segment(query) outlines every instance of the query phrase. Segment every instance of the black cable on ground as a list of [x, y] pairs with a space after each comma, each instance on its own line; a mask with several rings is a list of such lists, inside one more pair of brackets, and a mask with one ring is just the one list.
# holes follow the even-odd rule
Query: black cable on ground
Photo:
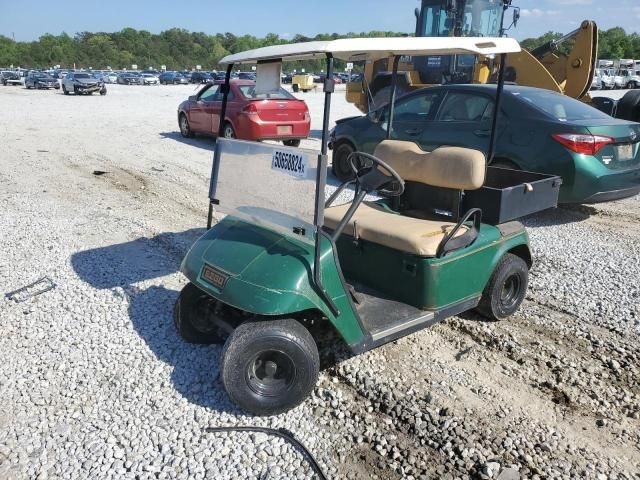
[[320, 480], [327, 480], [327, 478], [314, 457], [300, 441], [296, 439], [293, 433], [284, 428], [276, 429], [264, 427], [254, 427], [239, 426], [235, 427], [209, 427], [204, 430], [209, 433], [230, 432], [246, 432], [263, 433], [276, 436], [281, 438], [293, 445], [305, 458], [312, 468]]

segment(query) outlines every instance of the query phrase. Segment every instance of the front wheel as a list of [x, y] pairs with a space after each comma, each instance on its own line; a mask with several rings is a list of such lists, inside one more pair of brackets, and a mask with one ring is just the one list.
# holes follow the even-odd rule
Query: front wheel
[[186, 342], [194, 344], [210, 344], [223, 343], [225, 336], [214, 323], [209, 321], [211, 315], [217, 315], [218, 302], [193, 284], [189, 283], [182, 290], [174, 306], [174, 322], [177, 332]]
[[276, 320], [251, 321], [240, 324], [228, 338], [223, 349], [221, 367], [221, 376], [224, 387], [231, 399], [244, 410], [256, 415], [273, 415], [289, 410], [304, 401], [312, 391], [317, 381], [319, 370], [319, 355], [315, 341], [307, 329], [295, 319], [279, 319]]
[[103, 96], [107, 94], [107, 90], [106, 87], [103, 87], [99, 92], [101, 96]]
[[501, 259], [495, 269], [483, 293], [480, 301], [477, 307], [478, 312], [489, 319], [495, 321], [502, 320], [512, 315], [520, 306], [526, 295], [528, 283], [528, 267], [525, 261], [516, 255], [507, 252]]
[[338, 180], [342, 182], [352, 179], [354, 177], [354, 173], [350, 165], [349, 157], [355, 150], [351, 144], [347, 143], [338, 143], [334, 148], [332, 164], [332, 171]]
[[180, 131], [181, 135], [185, 138], [192, 138], [194, 135], [190, 127], [190, 125], [187, 117], [186, 114], [182, 113], [179, 118], [179, 123]]
[[64, 94], [65, 95], [69, 95], [69, 92], [63, 84], [62, 86], [62, 90]]
[[226, 122], [223, 129], [223, 138], [232, 139], [236, 138], [236, 135], [232, 125], [230, 123]]
[[294, 147], [299, 147], [301, 142], [301, 140], [299, 139], [293, 139], [291, 140], [284, 140], [283, 143], [285, 146]]

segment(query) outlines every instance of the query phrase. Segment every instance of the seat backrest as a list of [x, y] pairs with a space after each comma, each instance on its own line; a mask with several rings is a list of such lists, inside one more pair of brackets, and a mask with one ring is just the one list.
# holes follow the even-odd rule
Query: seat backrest
[[413, 142], [394, 140], [385, 140], [376, 147], [374, 155], [389, 165], [406, 181], [415, 182], [437, 187], [458, 190], [472, 190], [479, 189], [484, 184], [486, 172], [486, 162], [485, 155], [480, 151], [468, 148], [445, 146], [437, 148], [431, 152], [426, 152]]

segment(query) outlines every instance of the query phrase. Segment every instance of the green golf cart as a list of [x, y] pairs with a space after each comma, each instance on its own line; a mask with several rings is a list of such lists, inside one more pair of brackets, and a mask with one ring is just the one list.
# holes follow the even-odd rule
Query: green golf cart
[[[492, 171], [486, 167], [493, 149], [504, 71], [497, 72], [497, 97], [489, 153], [457, 147], [442, 147], [427, 153], [411, 142], [393, 140], [393, 112], [389, 118], [387, 136], [372, 155], [356, 152], [349, 158], [355, 177], [327, 196], [327, 146], [334, 60], [367, 61], [395, 57], [394, 79], [401, 55], [503, 55], [521, 50], [516, 40], [503, 38], [362, 38], [272, 46], [228, 56], [220, 62], [228, 66], [220, 118], [225, 118], [229, 79], [234, 65], [257, 64], [256, 102], [278, 91], [282, 61], [326, 58], [325, 102], [320, 151], [217, 137], [211, 180], [208, 231], [192, 246], [181, 267], [190, 282], [181, 292], [173, 312], [177, 329], [184, 340], [195, 343], [224, 343], [220, 374], [227, 393], [242, 409], [258, 415], [282, 413], [303, 401], [314, 388], [319, 372], [319, 353], [311, 325], [332, 328], [354, 354], [364, 352], [474, 308], [490, 319], [501, 320], [516, 312], [525, 296], [532, 262], [526, 230], [515, 218], [556, 204], [559, 181], [527, 172]], [[483, 192], [469, 205], [469, 192]], [[391, 93], [391, 113], [395, 102], [395, 80]], [[482, 221], [486, 211], [491, 221]]]

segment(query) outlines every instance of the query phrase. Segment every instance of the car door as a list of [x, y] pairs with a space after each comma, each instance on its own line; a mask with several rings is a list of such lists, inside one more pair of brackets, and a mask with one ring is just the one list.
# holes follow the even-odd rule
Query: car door
[[443, 90], [435, 88], [421, 91], [403, 98], [398, 101], [394, 109], [394, 114], [393, 129], [391, 138], [400, 140], [411, 141], [420, 143], [426, 131], [430, 129], [443, 96]]
[[419, 142], [424, 149], [430, 151], [442, 145], [458, 146], [477, 149], [483, 151], [487, 151], [490, 139], [494, 102], [491, 96], [482, 92], [449, 90], [444, 98], [434, 121], [430, 122], [429, 128], [422, 130]]
[[202, 90], [190, 107], [189, 119], [192, 130], [193, 130], [199, 133], [212, 134], [213, 132], [213, 104], [219, 90], [219, 85], [210, 85]]
[[[419, 142], [423, 131], [428, 127], [438, 109], [439, 102], [443, 94], [441, 89], [434, 88], [405, 96], [397, 100], [394, 110], [394, 119], [391, 137], [393, 139]], [[378, 144], [386, 138], [387, 132], [389, 112], [389, 104], [377, 110], [371, 112], [365, 117], [369, 120], [360, 124], [361, 131], [355, 132], [353, 136], [357, 139], [358, 148], [362, 151], [372, 154]]]

